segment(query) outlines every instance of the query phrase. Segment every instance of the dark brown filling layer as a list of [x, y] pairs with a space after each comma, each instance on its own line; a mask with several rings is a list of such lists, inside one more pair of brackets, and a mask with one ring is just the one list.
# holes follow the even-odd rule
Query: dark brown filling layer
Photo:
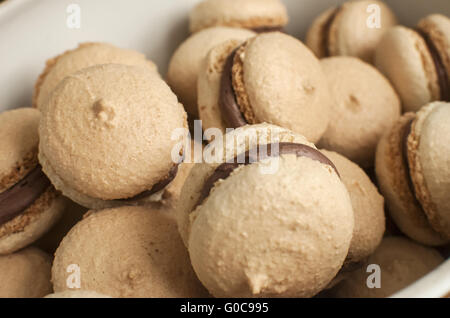
[[236, 94], [232, 82], [232, 69], [234, 62], [235, 55], [239, 48], [238, 47], [229, 55], [225, 63], [224, 69], [222, 74], [220, 86], [219, 102], [219, 106], [224, 120], [228, 128], [237, 128], [248, 124], [246, 120], [241, 112], [238, 104]]
[[178, 167], [180, 163], [177, 163], [177, 164], [173, 166], [169, 172], [168, 176], [154, 185], [153, 185], [151, 189], [143, 192], [131, 198], [125, 199], [121, 199], [115, 201], [126, 202], [131, 203], [136, 202], [149, 197], [150, 196], [164, 189], [176, 176], [178, 171]]
[[[277, 148], [270, 144], [266, 145], [267, 151], [263, 154], [259, 154], [259, 148], [255, 148], [235, 157], [232, 162], [227, 162], [218, 166], [210, 177], [206, 181], [203, 187], [199, 200], [193, 210], [199, 205], [208, 197], [211, 190], [216, 182], [221, 179], [225, 179], [237, 168], [241, 165], [247, 165], [271, 157], [276, 157], [287, 154], [294, 154], [298, 157], [306, 157], [315, 160], [332, 167], [339, 176], [338, 170], [331, 160], [328, 159], [324, 154], [317, 150], [304, 144], [288, 143], [279, 143]], [[273, 148], [278, 149], [278, 151], [272, 153]], [[244, 161], [241, 163], [238, 161]]]
[[37, 165], [33, 170], [26, 175], [23, 179], [7, 190], [0, 194], [0, 225], [4, 224], [22, 213], [38, 199], [47, 189], [52, 184], [43, 172], [41, 166]]
[[283, 26], [261, 26], [263, 27], [252, 28], [250, 29], [256, 33], [260, 33], [275, 32], [279, 32], [286, 33], [286, 32]]
[[340, 12], [341, 8], [339, 5], [332, 13], [328, 18], [325, 23], [323, 29], [322, 46], [324, 50], [324, 57], [330, 57], [331, 55], [329, 47], [330, 39], [331, 27], [337, 15]]
[[428, 34], [421, 30], [417, 28], [416, 32], [423, 38], [432, 57], [435, 68], [437, 73], [439, 88], [440, 86], [440, 100], [448, 102], [450, 101], [450, 90], [449, 75], [444, 64], [437, 48]]

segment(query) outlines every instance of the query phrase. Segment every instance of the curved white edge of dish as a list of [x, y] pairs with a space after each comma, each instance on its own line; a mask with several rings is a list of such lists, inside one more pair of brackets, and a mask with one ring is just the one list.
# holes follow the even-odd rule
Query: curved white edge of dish
[[433, 271], [431, 272], [408, 287], [394, 294], [389, 298], [433, 298], [444, 297], [450, 293], [450, 259], [447, 259], [446, 261]]

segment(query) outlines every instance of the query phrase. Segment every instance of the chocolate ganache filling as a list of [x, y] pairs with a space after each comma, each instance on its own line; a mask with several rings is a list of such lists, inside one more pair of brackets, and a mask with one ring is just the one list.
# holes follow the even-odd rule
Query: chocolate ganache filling
[[219, 101], [219, 105], [223, 118], [225, 122], [229, 128], [237, 128], [248, 124], [246, 120], [240, 110], [237, 100], [236, 93], [233, 87], [232, 80], [232, 69], [236, 53], [240, 47], [237, 47], [228, 57], [225, 63], [224, 68], [221, 79], [220, 88]]
[[415, 30], [424, 40], [433, 60], [437, 74], [439, 87], [440, 87], [440, 100], [443, 101], [450, 102], [450, 92], [449, 75], [444, 64], [437, 48], [433, 42], [430, 36], [425, 32], [419, 29]]
[[176, 176], [178, 171], [178, 167], [180, 163], [176, 163], [170, 170], [167, 176], [163, 179], [157, 183], [153, 185], [151, 189], [143, 192], [131, 198], [114, 200], [116, 201], [125, 202], [131, 203], [136, 202], [149, 197], [150, 196], [164, 189]]
[[51, 184], [49, 180], [43, 172], [41, 166], [38, 164], [33, 170], [26, 175], [23, 179], [7, 190], [1, 193], [0, 194], [0, 225], [4, 224], [22, 213], [38, 199], [46, 190]]
[[[318, 150], [303, 144], [291, 143], [279, 143], [277, 147], [273, 146], [276, 144], [269, 144], [265, 146], [267, 150], [264, 154], [260, 154], [256, 148], [246, 151], [243, 156], [242, 154], [235, 157], [232, 162], [226, 162], [218, 166], [209, 178], [205, 181], [199, 200], [194, 208], [199, 205], [208, 197], [211, 190], [216, 182], [221, 179], [225, 179], [237, 168], [241, 165], [246, 165], [272, 157], [276, 157], [288, 154], [294, 154], [298, 157], [306, 157], [315, 160], [332, 167], [338, 176], [339, 176], [338, 170], [331, 160], [330, 160], [322, 153]], [[279, 151], [272, 152], [272, 149], [276, 149]]]

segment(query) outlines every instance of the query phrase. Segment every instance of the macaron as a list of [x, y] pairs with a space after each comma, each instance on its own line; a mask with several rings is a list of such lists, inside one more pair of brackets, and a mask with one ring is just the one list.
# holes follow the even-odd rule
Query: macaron
[[12, 254], [0, 256], [0, 298], [35, 298], [42, 297], [52, 292], [52, 285], [50, 281], [51, 269], [51, 257], [39, 249], [32, 247], [28, 247]]
[[[201, 160], [201, 156], [203, 149], [203, 145], [199, 142], [194, 139], [190, 139], [188, 143], [190, 144], [185, 146], [184, 159], [182, 163], [178, 167], [178, 171], [176, 176], [174, 179], [164, 190], [162, 204], [163, 202], [163, 208], [167, 208], [171, 213], [175, 213], [174, 207], [175, 208], [180, 196], [181, 190], [191, 170], [194, 166], [196, 164], [196, 160]], [[200, 158], [196, 153], [197, 151], [200, 155]]]
[[436, 102], [424, 106], [418, 113], [406, 113], [400, 119], [382, 138], [377, 148], [376, 161], [376, 173], [380, 189], [386, 200], [389, 212], [393, 220], [401, 231], [411, 238], [423, 244], [430, 245], [443, 245], [450, 242], [450, 199], [448, 195], [450, 188], [450, 103]]
[[57, 293], [53, 293], [46, 296], [43, 298], [110, 298], [112, 297], [106, 295], [100, 294], [94, 291], [82, 290], [68, 290]]
[[200, 117], [204, 128], [219, 128], [224, 131], [228, 128], [235, 128], [249, 124], [256, 124], [266, 122], [286, 128], [303, 135], [311, 142], [317, 142], [325, 131], [330, 120], [331, 102], [327, 81], [318, 60], [311, 51], [298, 40], [288, 35], [278, 32], [270, 32], [261, 34], [248, 40], [242, 44], [231, 41], [215, 47], [208, 54], [201, 68], [198, 86], [198, 101]]
[[54, 290], [57, 294], [69, 289], [66, 283], [69, 274], [66, 270], [69, 265], [76, 264], [79, 269], [81, 290], [90, 290], [114, 297], [165, 297], [181, 297], [185, 298], [198, 297], [207, 297], [207, 293], [196, 277], [189, 262], [189, 257], [177, 230], [176, 223], [171, 220], [159, 210], [142, 207], [125, 206], [123, 207], [90, 212], [82, 221], [75, 225], [63, 240], [56, 251], [52, 269], [52, 279]]
[[30, 245], [50, 229], [60, 218], [64, 211], [66, 200], [57, 192], [43, 172], [38, 162], [38, 145], [39, 141], [38, 130], [40, 115], [38, 110], [31, 108], [21, 108], [0, 113], [0, 241], [0, 255], [8, 254]]
[[259, 32], [282, 30], [288, 22], [288, 17], [287, 10], [282, 1], [278, 0], [204, 0], [199, 3], [191, 10], [189, 18], [189, 28], [192, 33], [197, 32], [203, 29], [218, 26], [229, 26], [250, 29]]
[[55, 187], [72, 200], [87, 208], [104, 208], [127, 204], [131, 205], [160, 200], [165, 187], [172, 181], [176, 174], [178, 162], [174, 162], [171, 152], [178, 141], [171, 138], [176, 128], [187, 129], [186, 114], [182, 106], [170, 89], [157, 73], [142, 67], [113, 64], [105, 64], [84, 69], [65, 78], [52, 93], [48, 100], [41, 108], [39, 159], [44, 171]]
[[397, 24], [397, 20], [394, 14], [388, 6], [383, 2], [375, 0], [364, 0], [362, 1], [348, 1], [339, 6], [330, 8], [322, 13], [314, 20], [307, 33], [306, 39], [306, 43], [319, 58], [334, 56], [352, 56], [357, 57], [367, 62], [373, 63], [374, 53], [383, 35], [388, 29]]
[[375, 57], [375, 64], [390, 80], [399, 94], [403, 104], [404, 111], [417, 111], [424, 105], [433, 101], [450, 101], [450, 18], [439, 14], [433, 14], [422, 19], [414, 29], [398, 26], [386, 32], [379, 44]]
[[385, 231], [384, 199], [379, 193], [377, 188], [364, 171], [355, 163], [335, 152], [325, 150], [321, 150], [323, 154], [331, 160], [339, 171], [342, 180], [348, 191], [352, 204], [354, 215], [354, 228], [351, 243], [345, 263], [345, 267], [349, 268], [355, 264], [365, 261], [375, 250], [381, 242]]
[[401, 106], [400, 101], [395, 91], [387, 79], [373, 66], [353, 57], [333, 57], [321, 59], [321, 65], [329, 84], [332, 101], [332, 117], [339, 120], [331, 120], [325, 133], [319, 142], [319, 146], [329, 150], [336, 151], [365, 168], [372, 167], [374, 163], [375, 152], [377, 144], [383, 133], [391, 127], [398, 119], [401, 113]]
[[197, 95], [197, 82], [200, 64], [202, 60], [212, 48], [222, 42], [230, 39], [234, 39], [243, 41], [256, 35], [256, 33], [244, 29], [228, 27], [212, 27], [193, 34], [182, 43], [176, 50], [172, 56], [168, 67], [167, 80], [169, 85], [178, 97], [185, 108], [188, 114], [194, 118], [198, 118]]
[[155, 64], [149, 60], [142, 54], [135, 51], [119, 48], [111, 44], [105, 43], [86, 42], [81, 44], [76, 48], [65, 52], [48, 60], [44, 69], [38, 78], [35, 85], [33, 97], [33, 107], [39, 108], [46, 100], [62, 79], [84, 68], [99, 64], [105, 64], [112, 63], [130, 65], [139, 65], [146, 68], [151, 71], [157, 72], [157, 68]]
[[205, 148], [205, 153], [223, 153], [217, 157], [218, 162], [196, 164], [185, 182], [180, 198], [178, 224], [187, 244], [192, 265], [199, 279], [214, 297], [309, 297], [315, 295], [331, 281], [341, 267], [348, 253], [354, 225], [353, 212], [349, 195], [332, 162], [301, 135], [273, 125], [262, 124], [238, 128], [226, 135], [224, 140], [216, 139]]
[[[366, 264], [350, 274], [347, 278], [335, 287], [330, 294], [331, 297], [345, 298], [375, 298], [388, 297], [406, 287], [430, 272], [444, 261], [443, 257], [434, 249], [420, 245], [402, 237], [389, 236], [383, 239], [380, 245], [375, 252], [369, 258]], [[367, 268], [371, 264], [379, 265], [380, 275], [380, 288], [369, 288], [367, 282], [369, 275], [373, 275], [373, 271], [366, 272]]]

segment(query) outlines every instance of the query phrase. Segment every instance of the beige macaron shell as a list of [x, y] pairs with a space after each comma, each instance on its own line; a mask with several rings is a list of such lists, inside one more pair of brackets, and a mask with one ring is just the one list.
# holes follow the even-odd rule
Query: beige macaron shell
[[[0, 148], [2, 152], [0, 159], [0, 192], [5, 191], [22, 179], [35, 165], [38, 143], [38, 129], [40, 114], [38, 110], [31, 108], [20, 108], [13, 110], [7, 111], [0, 114]], [[45, 233], [62, 216], [66, 200], [56, 193], [53, 187], [49, 187], [38, 199], [21, 214], [3, 224], [0, 224], [0, 255], [12, 253], [32, 243]]]
[[418, 242], [427, 245], [442, 245], [447, 242], [436, 232], [431, 227], [425, 215], [420, 206], [416, 202], [408, 184], [407, 173], [402, 153], [403, 141], [403, 130], [406, 124], [416, 116], [412, 113], [408, 113], [403, 115], [393, 127], [383, 135], [377, 148], [375, 164], [376, 174], [380, 189], [386, 201], [389, 213], [395, 223], [403, 233]]
[[351, 200], [355, 218], [353, 235], [346, 262], [358, 262], [369, 256], [377, 247], [381, 242], [385, 229], [384, 199], [379, 193], [376, 187], [364, 171], [357, 165], [338, 153], [322, 150], [322, 153], [330, 159], [336, 166], [340, 174], [341, 179], [348, 191]]
[[112, 297], [102, 294], [100, 294], [94, 291], [82, 290], [66, 290], [68, 291], [64, 291], [57, 293], [53, 293], [45, 296], [44, 298], [110, 298]]
[[25, 158], [37, 151], [39, 141], [38, 130], [40, 114], [38, 110], [31, 108], [21, 108], [13, 110], [7, 111], [0, 114], [0, 188], [0, 192], [6, 190], [13, 185], [6, 181], [6, 178], [10, 176], [14, 171], [17, 168], [24, 162]]
[[68, 289], [66, 282], [69, 274], [66, 270], [70, 264], [76, 264], [80, 267], [81, 289], [91, 290], [114, 297], [206, 297], [207, 293], [198, 281], [191, 267], [188, 254], [177, 231], [176, 224], [168, 218], [159, 210], [140, 207], [123, 207], [95, 212], [93, 211], [74, 227], [63, 240], [56, 252], [52, 270], [52, 280], [55, 292], [60, 292]]
[[65, 212], [65, 208], [68, 200], [59, 194], [50, 193], [56, 191], [53, 189], [49, 189], [29, 207], [21, 214], [0, 226], [0, 255], [4, 255], [12, 253], [33, 243], [51, 229], [54, 224], [57, 223]]
[[107, 200], [129, 198], [149, 189], [166, 176], [173, 165], [170, 152], [177, 141], [170, 138], [175, 128], [186, 128], [186, 114], [169, 88], [156, 74], [140, 67], [110, 64], [87, 68], [64, 79], [51, 96], [42, 109], [42, 118], [40, 126], [40, 147], [39, 158], [44, 170], [57, 188], [76, 201], [69, 189], [94, 199]]
[[[304, 144], [314, 148], [316, 147], [307, 141], [305, 137], [288, 130], [274, 125], [263, 123], [264, 124], [249, 125], [238, 128], [231, 131], [222, 138], [214, 141], [204, 148], [202, 157], [204, 161], [196, 164], [191, 170], [181, 190], [180, 199], [176, 207], [176, 216], [179, 230], [184, 243], [187, 245], [190, 229], [190, 225], [189, 216], [198, 201], [206, 179], [210, 176], [219, 164], [231, 159], [260, 144], [263, 145], [270, 143], [285, 142], [290, 142]], [[213, 154], [220, 154], [220, 158], [214, 158]]]
[[201, 63], [198, 80], [198, 109], [200, 118], [202, 121], [202, 125], [204, 130], [217, 128], [224, 132], [226, 131], [227, 125], [224, 121], [219, 103], [221, 83], [224, 66], [228, 56], [236, 48], [244, 41], [234, 40], [228, 40], [212, 48]]
[[99, 64], [105, 64], [112, 63], [130, 65], [139, 65], [157, 73], [157, 68], [154, 63], [146, 59], [144, 55], [135, 51], [119, 48], [107, 43], [82, 43], [76, 49], [70, 50], [58, 56], [47, 61], [46, 67], [36, 82], [33, 100], [33, 107], [41, 107], [46, 100], [62, 79], [71, 74], [88, 67]]
[[313, 52], [317, 57], [321, 58], [326, 57], [326, 48], [323, 46], [328, 42], [325, 42], [325, 35], [327, 23], [333, 14], [335, 13], [336, 7], [332, 7], [323, 12], [318, 16], [314, 20], [307, 32], [306, 37], [305, 43]]
[[[373, 60], [374, 53], [385, 31], [398, 23], [394, 14], [386, 4], [380, 1], [365, 0], [363, 1], [351, 1], [344, 3], [331, 26], [329, 48], [331, 56], [342, 55], [358, 57], [367, 62], [371, 63]], [[369, 27], [367, 23], [376, 21], [372, 18], [377, 16], [378, 13], [380, 17], [380, 27]]]
[[196, 5], [191, 11], [189, 19], [191, 32], [195, 32], [208, 27], [221, 25], [245, 28], [273, 27], [277, 27], [286, 25], [288, 21], [288, 16], [286, 8], [280, 0], [205, 0]]
[[444, 237], [450, 241], [450, 200], [449, 196], [450, 190], [450, 103], [436, 102], [423, 107], [417, 114], [417, 118], [413, 124], [412, 132], [408, 140], [409, 158], [411, 165], [411, 175], [418, 198], [423, 208], [432, 227]]
[[31, 247], [9, 255], [0, 256], [0, 298], [33, 298], [42, 297], [52, 292], [52, 285], [50, 281], [51, 273], [51, 257], [35, 247]]
[[312, 52], [298, 40], [288, 35], [276, 32], [262, 34], [249, 40], [242, 58], [243, 66], [245, 91], [248, 96], [252, 110], [258, 122], [269, 122], [289, 129], [303, 135], [311, 142], [317, 142], [325, 131], [330, 119], [331, 102], [327, 82], [319, 62]]
[[201, 31], [192, 35], [180, 45], [171, 58], [167, 75], [168, 83], [178, 97], [188, 113], [194, 117], [198, 117], [197, 100], [197, 80], [201, 61], [207, 54], [210, 49], [224, 41], [231, 39], [235, 39], [243, 41], [257, 34], [249, 30], [227, 27], [213, 27]]
[[446, 16], [439, 14], [432, 14], [420, 20], [417, 27], [428, 35], [437, 49], [445, 68], [446, 68], [447, 74], [450, 74], [450, 19]]
[[277, 159], [279, 166], [275, 175], [261, 173], [261, 162], [239, 167], [226, 179], [216, 183], [209, 196], [191, 215], [192, 225], [189, 241], [189, 252], [194, 269], [205, 287], [216, 297], [311, 297], [324, 288], [334, 277], [343, 264], [348, 251], [353, 230], [353, 214], [350, 200], [347, 191], [332, 168], [317, 161], [304, 157], [298, 158], [294, 155], [283, 155]]
[[[371, 255], [366, 265], [353, 272], [341, 283], [333, 290], [332, 296], [341, 298], [366, 297], [372, 298], [381, 297], [388, 297], [411, 284], [435, 268], [445, 260], [442, 257], [436, 250], [420, 245], [402, 237], [391, 237], [384, 238], [380, 245], [373, 255]], [[373, 271], [366, 273], [367, 265], [375, 264], [380, 266], [381, 274], [381, 288], [367, 288], [367, 280]]]
[[334, 57], [321, 60], [321, 64], [329, 84], [331, 95], [333, 100], [332, 107], [332, 117], [337, 120], [331, 120], [327, 130], [319, 143], [323, 148], [335, 151], [364, 167], [373, 166], [376, 146], [383, 133], [391, 127], [400, 117], [401, 107], [399, 98], [389, 82], [381, 73], [372, 66], [354, 57]]
[[411, 29], [406, 28], [402, 26], [396, 26], [386, 32], [379, 44], [376, 51], [375, 62], [376, 67], [390, 80], [402, 100], [404, 111], [416, 111], [429, 102], [440, 98], [440, 92], [436, 70], [432, 57], [423, 38], [417, 33]]

